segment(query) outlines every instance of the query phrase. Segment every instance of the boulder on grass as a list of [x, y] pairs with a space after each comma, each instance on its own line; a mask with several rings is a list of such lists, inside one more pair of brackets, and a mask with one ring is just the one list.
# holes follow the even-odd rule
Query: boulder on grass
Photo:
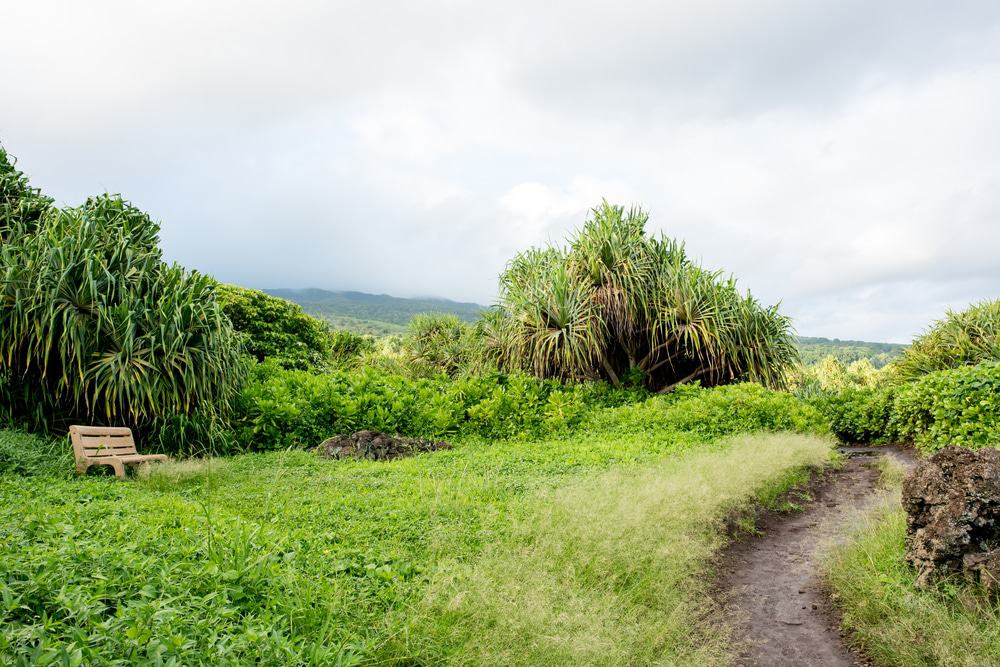
[[317, 448], [320, 455], [332, 458], [351, 458], [375, 460], [389, 460], [419, 453], [451, 448], [448, 443], [396, 436], [368, 430], [362, 430], [349, 435], [337, 435], [326, 440]]
[[961, 573], [993, 590], [997, 590], [1000, 579], [1000, 451], [993, 449], [972, 450], [949, 446], [922, 461], [904, 482], [902, 502], [907, 515], [906, 559], [918, 572], [918, 585], [925, 585], [936, 578], [948, 574]]

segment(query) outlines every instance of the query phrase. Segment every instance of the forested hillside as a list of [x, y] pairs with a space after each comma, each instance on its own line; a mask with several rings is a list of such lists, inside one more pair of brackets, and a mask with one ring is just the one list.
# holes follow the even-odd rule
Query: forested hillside
[[466, 321], [475, 321], [487, 307], [478, 304], [431, 298], [406, 298], [352, 291], [332, 291], [314, 288], [301, 289], [269, 289], [267, 293], [298, 303], [309, 314], [329, 322], [336, 328], [348, 329], [360, 333], [383, 335], [402, 332], [402, 328], [417, 314], [430, 312], [453, 314]]
[[800, 336], [798, 340], [803, 364], [807, 366], [815, 364], [828, 356], [832, 356], [844, 364], [849, 364], [859, 360], [867, 359], [877, 368], [881, 368], [901, 355], [906, 346], [899, 344], [833, 339], [821, 337], [812, 337]]

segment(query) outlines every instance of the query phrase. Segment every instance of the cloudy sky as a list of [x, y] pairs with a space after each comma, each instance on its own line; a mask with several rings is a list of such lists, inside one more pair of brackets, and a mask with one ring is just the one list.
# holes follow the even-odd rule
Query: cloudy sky
[[586, 2], [377, 2], [32, 1], [0, 4], [0, 140], [36, 184], [64, 204], [78, 204], [90, 193], [118, 191], [160, 220], [167, 257], [225, 280], [255, 287], [324, 287], [491, 302], [503, 264], [520, 249], [564, 238], [602, 197], [651, 209], [651, 229], [681, 238], [704, 264], [732, 272], [764, 302], [782, 301], [802, 334], [905, 342], [946, 309], [1000, 294], [1000, 2], [806, 0]]

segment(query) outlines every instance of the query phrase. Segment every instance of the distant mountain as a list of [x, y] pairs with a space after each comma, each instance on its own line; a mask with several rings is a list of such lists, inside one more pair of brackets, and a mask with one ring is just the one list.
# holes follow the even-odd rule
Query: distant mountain
[[466, 321], [475, 321], [486, 308], [480, 304], [433, 298], [403, 298], [380, 294], [374, 294], [352, 291], [331, 291], [314, 288], [301, 289], [275, 289], [263, 290], [269, 294], [298, 303], [307, 313], [329, 322], [333, 327], [380, 335], [401, 333], [414, 315], [431, 312], [453, 314]]
[[831, 339], [820, 337], [808, 337], [800, 336], [798, 340], [803, 363], [808, 366], [816, 363], [827, 356], [833, 356], [845, 364], [849, 364], [862, 359], [869, 359], [875, 367], [880, 368], [901, 355], [906, 346], [901, 344], [849, 340]]
[[[333, 291], [314, 288], [300, 289], [267, 289], [266, 293], [300, 304], [307, 313], [330, 323], [333, 328], [380, 336], [404, 333], [410, 320], [417, 314], [434, 312], [454, 314], [466, 321], [475, 321], [488, 307], [479, 304], [435, 298], [406, 298], [352, 291]], [[846, 364], [866, 358], [879, 368], [898, 356], [906, 346], [897, 344], [800, 336], [798, 340], [803, 361], [807, 365], [814, 364], [831, 354]]]

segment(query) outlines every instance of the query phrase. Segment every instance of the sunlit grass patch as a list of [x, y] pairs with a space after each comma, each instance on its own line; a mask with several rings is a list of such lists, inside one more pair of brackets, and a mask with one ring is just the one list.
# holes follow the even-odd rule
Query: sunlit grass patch
[[724, 520], [762, 495], [773, 500], [808, 477], [804, 469], [827, 463], [831, 452], [830, 440], [808, 436], [772, 435], [740, 437], [713, 451], [690, 453], [642, 468], [616, 469], [562, 488], [538, 493], [516, 520], [510, 534], [485, 548], [479, 558], [442, 567], [410, 619], [403, 646], [392, 645], [389, 652], [413, 653], [418, 661], [458, 664], [606, 665], [643, 664], [725, 664], [731, 657], [726, 629], [720, 622], [709, 591], [710, 559], [725, 541]]
[[213, 458], [192, 458], [156, 463], [146, 463], [139, 466], [136, 471], [136, 478], [150, 487], [159, 490], [166, 490], [186, 485], [194, 485], [208, 483], [217, 476], [220, 469], [225, 465], [224, 461]]

